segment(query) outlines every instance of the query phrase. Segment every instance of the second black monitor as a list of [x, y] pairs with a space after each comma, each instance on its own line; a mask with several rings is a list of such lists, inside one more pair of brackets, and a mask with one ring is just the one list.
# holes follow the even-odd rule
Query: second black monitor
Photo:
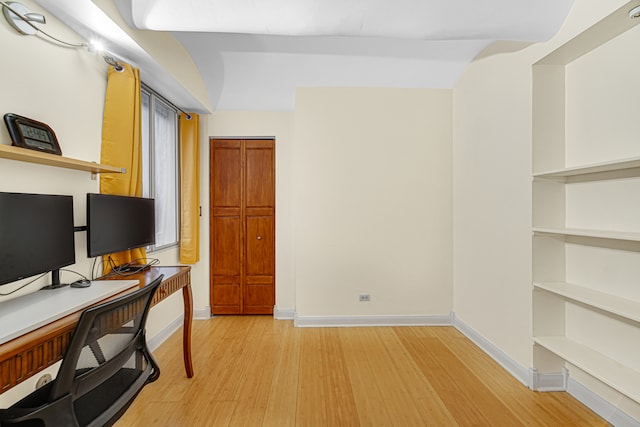
[[153, 199], [136, 197], [88, 193], [87, 198], [87, 251], [88, 257], [94, 257], [155, 244], [155, 208]]

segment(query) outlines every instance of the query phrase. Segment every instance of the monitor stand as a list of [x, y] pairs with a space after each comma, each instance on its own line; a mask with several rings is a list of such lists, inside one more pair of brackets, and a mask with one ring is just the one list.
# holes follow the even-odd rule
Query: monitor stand
[[61, 283], [60, 280], [60, 269], [56, 269], [51, 271], [52, 280], [50, 285], [44, 287], [41, 289], [56, 289], [61, 288], [69, 285], [66, 283]]

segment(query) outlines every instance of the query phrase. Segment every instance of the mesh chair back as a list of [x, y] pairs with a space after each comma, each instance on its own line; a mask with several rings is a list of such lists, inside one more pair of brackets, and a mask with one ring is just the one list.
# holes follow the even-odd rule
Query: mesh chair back
[[[45, 426], [80, 425], [110, 425], [121, 416], [145, 384], [156, 380], [159, 376], [159, 368], [147, 347], [144, 328], [153, 296], [164, 276], [160, 276], [151, 283], [131, 293], [88, 309], [83, 312], [77, 325], [55, 381], [49, 385], [45, 403], [29, 419], [23, 413], [26, 405], [34, 406], [34, 398], [28, 396], [8, 410], [17, 409], [20, 416], [9, 420], [3, 413], [2, 424], [36, 418], [43, 421]], [[38, 396], [44, 399], [45, 392], [37, 389]]]

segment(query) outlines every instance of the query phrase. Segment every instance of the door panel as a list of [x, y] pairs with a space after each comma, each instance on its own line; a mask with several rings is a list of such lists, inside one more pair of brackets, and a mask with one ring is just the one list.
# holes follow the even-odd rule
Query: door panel
[[275, 301], [275, 193], [274, 140], [218, 140], [212, 139], [210, 143], [210, 250], [211, 276], [210, 281], [212, 314], [272, 314]]
[[245, 290], [243, 312], [249, 314], [268, 314], [272, 313], [273, 307], [275, 302], [273, 288], [272, 284], [261, 284], [259, 285], [245, 285]]
[[239, 313], [240, 303], [240, 284], [231, 284], [217, 283], [214, 287], [213, 297], [215, 306], [233, 306], [235, 311]]
[[246, 207], [274, 207], [273, 155], [273, 149], [252, 148], [246, 150]]
[[245, 272], [247, 276], [256, 275], [272, 275], [274, 266], [274, 257], [273, 248], [274, 244], [273, 233], [273, 217], [248, 217], [246, 220], [246, 255]]
[[212, 164], [212, 182], [214, 186], [212, 190], [213, 197], [212, 202], [215, 207], [240, 207], [242, 202], [241, 189], [242, 180], [241, 171], [241, 151], [239, 146], [236, 148], [220, 148], [216, 149]]
[[212, 274], [217, 275], [225, 275], [240, 276], [241, 272], [241, 247], [240, 243], [241, 223], [239, 217], [214, 217], [212, 224], [213, 231], [212, 250], [211, 258], [212, 260], [211, 266]]

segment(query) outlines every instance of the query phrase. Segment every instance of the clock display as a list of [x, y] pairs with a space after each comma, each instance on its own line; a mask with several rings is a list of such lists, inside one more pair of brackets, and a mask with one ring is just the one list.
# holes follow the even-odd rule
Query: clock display
[[51, 140], [48, 132], [42, 129], [20, 123], [19, 122], [19, 127], [24, 137], [30, 139], [43, 142], [51, 142]]
[[49, 126], [41, 122], [11, 113], [4, 114], [4, 119], [10, 134], [12, 141], [15, 146], [58, 155], [62, 154], [55, 134]]

